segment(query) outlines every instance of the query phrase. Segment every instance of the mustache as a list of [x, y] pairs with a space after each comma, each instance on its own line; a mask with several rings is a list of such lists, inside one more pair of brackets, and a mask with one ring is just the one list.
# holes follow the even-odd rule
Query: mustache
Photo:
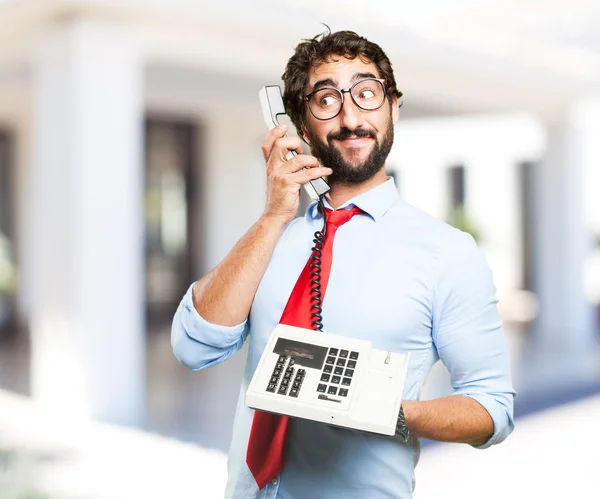
[[349, 128], [343, 127], [337, 132], [331, 132], [327, 137], [329, 144], [333, 140], [344, 140], [353, 137], [361, 138], [364, 137], [368, 137], [376, 140], [376, 135], [374, 131], [362, 128], [357, 128], [354, 130], [350, 130]]

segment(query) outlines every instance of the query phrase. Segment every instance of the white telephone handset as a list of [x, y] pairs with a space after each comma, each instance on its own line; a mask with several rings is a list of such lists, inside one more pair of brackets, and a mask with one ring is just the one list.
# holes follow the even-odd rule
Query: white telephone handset
[[[278, 116], [286, 114], [280, 87], [276, 85], [264, 86], [259, 92], [259, 96], [264, 120], [270, 130], [279, 125]], [[323, 178], [318, 178], [303, 185], [311, 199], [317, 200], [328, 192], [331, 189]], [[288, 160], [297, 154], [293, 151], [289, 151], [287, 155]]]

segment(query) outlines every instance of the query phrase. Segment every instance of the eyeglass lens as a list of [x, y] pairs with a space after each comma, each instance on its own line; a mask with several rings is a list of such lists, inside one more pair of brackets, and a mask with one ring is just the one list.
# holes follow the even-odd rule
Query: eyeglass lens
[[[354, 84], [350, 93], [355, 104], [363, 110], [373, 110], [379, 108], [382, 104], [385, 97], [385, 93], [383, 85], [380, 81], [373, 79], [364, 79]], [[326, 119], [331, 118], [338, 114], [343, 103], [342, 92], [337, 89], [328, 87], [315, 91], [309, 101], [310, 110], [317, 119]]]

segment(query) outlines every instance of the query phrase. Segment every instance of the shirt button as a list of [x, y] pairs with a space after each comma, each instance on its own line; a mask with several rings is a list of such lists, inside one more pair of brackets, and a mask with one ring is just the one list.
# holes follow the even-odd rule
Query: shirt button
[[278, 479], [276, 478], [274, 479], [273, 479], [271, 483], [272, 483], [272, 485], [276, 486], [278, 483]]

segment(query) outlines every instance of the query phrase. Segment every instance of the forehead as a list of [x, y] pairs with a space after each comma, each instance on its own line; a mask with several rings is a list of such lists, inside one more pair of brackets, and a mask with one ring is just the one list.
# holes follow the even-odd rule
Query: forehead
[[350, 85], [355, 75], [361, 73], [371, 73], [377, 77], [381, 77], [377, 67], [373, 62], [364, 60], [357, 56], [353, 59], [349, 59], [343, 56], [332, 56], [324, 62], [311, 68], [308, 77], [307, 89], [312, 89], [317, 82], [324, 80], [331, 80], [336, 87], [342, 88]]

